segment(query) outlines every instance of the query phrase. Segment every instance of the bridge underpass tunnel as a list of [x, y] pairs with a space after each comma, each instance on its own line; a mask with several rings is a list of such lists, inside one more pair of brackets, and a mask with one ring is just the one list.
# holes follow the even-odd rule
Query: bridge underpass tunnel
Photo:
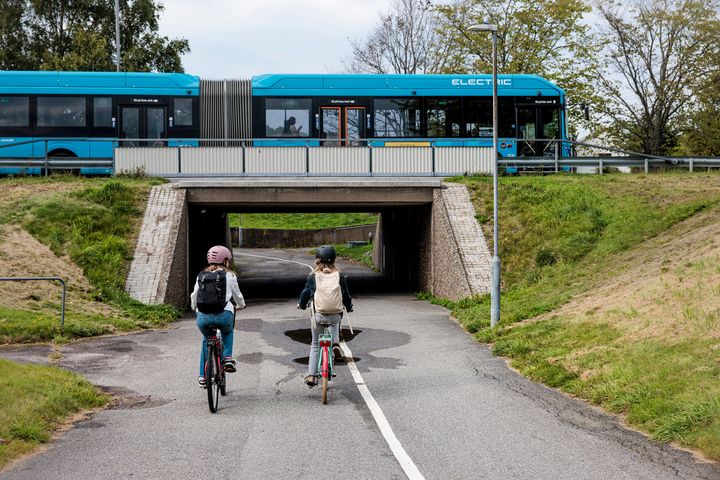
[[[315, 247], [326, 243], [344, 246], [370, 241], [372, 232], [372, 246], [357, 247], [373, 258], [374, 270], [352, 260], [338, 259], [338, 266], [349, 275], [349, 286], [353, 295], [375, 294], [390, 291], [418, 291], [425, 282], [425, 267], [429, 262], [430, 249], [431, 205], [421, 205], [378, 208], [368, 216], [372, 223], [358, 227], [319, 229], [309, 231], [271, 230], [236, 227], [252, 214], [255, 219], [264, 214], [287, 213], [300, 213], [285, 206], [280, 208], [251, 208], [231, 205], [213, 206], [188, 204], [188, 285], [193, 286], [196, 274], [205, 266], [205, 254], [210, 247], [217, 244], [232, 245], [241, 289], [246, 298], [292, 298], [298, 296], [313, 265]], [[301, 213], [325, 214], [332, 213], [368, 213], [367, 208], [358, 208], [318, 206], [311, 211], [305, 206]]]

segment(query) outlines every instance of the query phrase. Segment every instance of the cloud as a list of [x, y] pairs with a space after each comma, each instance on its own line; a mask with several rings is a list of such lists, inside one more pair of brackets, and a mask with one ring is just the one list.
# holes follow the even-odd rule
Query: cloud
[[342, 71], [341, 59], [350, 53], [349, 39], [363, 38], [371, 32], [378, 20], [379, 11], [388, 11], [390, 0], [320, 0], [312, 1], [280, 0], [206, 0], [172, 0], [164, 3], [165, 10], [161, 18], [160, 34], [173, 38], [182, 37], [189, 39], [192, 52], [182, 58], [186, 71], [207, 78], [244, 78], [263, 73], [321, 73]]

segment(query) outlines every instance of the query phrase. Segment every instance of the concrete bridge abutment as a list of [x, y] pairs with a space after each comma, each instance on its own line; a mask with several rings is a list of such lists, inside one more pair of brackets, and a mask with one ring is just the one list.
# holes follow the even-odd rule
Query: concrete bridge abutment
[[310, 178], [288, 179], [244, 179], [209, 181], [184, 181], [155, 187], [150, 194], [141, 231], [126, 284], [127, 291], [134, 298], [147, 304], [168, 303], [180, 307], [187, 306], [194, 276], [205, 266], [204, 255], [210, 246], [217, 244], [231, 245], [227, 214], [233, 212], [377, 212], [379, 217], [375, 241], [374, 260], [386, 283], [410, 291], [427, 291], [437, 296], [455, 300], [490, 292], [490, 256], [484, 236], [477, 222], [467, 189], [461, 184], [441, 183], [440, 179], [328, 179]]

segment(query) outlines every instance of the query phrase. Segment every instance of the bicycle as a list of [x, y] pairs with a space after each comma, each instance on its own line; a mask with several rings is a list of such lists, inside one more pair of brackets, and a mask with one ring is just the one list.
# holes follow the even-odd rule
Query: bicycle
[[226, 393], [226, 375], [222, 361], [223, 346], [221, 333], [217, 325], [209, 325], [208, 327], [214, 332], [207, 340], [207, 350], [204, 368], [205, 386], [207, 394], [209, 408], [211, 413], [216, 413], [220, 395], [224, 396]]
[[[318, 344], [320, 351], [318, 357], [318, 365], [317, 370], [322, 383], [322, 404], [327, 404], [328, 383], [335, 377], [334, 368], [334, 360], [332, 350], [333, 341], [331, 327], [330, 325], [323, 325], [323, 329], [318, 338]], [[316, 376], [316, 385], [318, 381]]]

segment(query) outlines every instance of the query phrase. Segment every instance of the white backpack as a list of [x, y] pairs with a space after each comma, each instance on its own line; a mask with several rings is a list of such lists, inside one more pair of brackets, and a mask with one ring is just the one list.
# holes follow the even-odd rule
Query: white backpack
[[340, 273], [336, 271], [330, 273], [316, 272], [315, 277], [316, 287], [314, 297], [314, 307], [316, 312], [324, 314], [337, 314], [342, 312], [343, 307], [340, 283]]

